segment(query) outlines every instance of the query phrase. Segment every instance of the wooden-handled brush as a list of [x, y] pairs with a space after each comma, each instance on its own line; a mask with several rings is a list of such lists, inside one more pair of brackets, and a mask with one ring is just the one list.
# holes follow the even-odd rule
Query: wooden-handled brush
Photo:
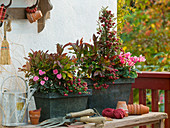
[[0, 64], [5, 65], [10, 65], [11, 63], [11, 59], [10, 55], [9, 44], [7, 40], [6, 39], [6, 22], [4, 22], [4, 40], [2, 41], [1, 48], [1, 49]]

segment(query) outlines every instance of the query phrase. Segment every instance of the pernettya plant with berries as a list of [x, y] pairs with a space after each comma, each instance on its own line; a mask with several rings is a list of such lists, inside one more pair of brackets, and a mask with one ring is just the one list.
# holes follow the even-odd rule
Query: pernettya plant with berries
[[75, 63], [74, 59], [71, 58], [67, 56], [67, 53], [63, 53], [64, 49], [64, 47], [58, 44], [57, 45], [57, 53], [53, 53], [49, 54], [48, 51], [44, 52], [40, 50], [38, 51], [34, 51], [30, 52], [28, 57], [24, 59], [28, 60], [27, 61], [25, 65], [24, 64], [22, 68], [19, 69], [25, 73], [25, 77], [28, 79], [30, 87], [32, 88], [36, 88], [38, 92], [46, 93], [57, 92], [61, 93], [62, 95], [67, 96], [72, 93], [77, 94], [88, 93], [87, 91], [88, 87], [86, 82], [82, 81], [82, 79], [76, 77], [75, 71], [76, 69]]
[[107, 89], [109, 86], [106, 81], [110, 81], [114, 84], [115, 80], [123, 77], [124, 78], [135, 78], [137, 77], [137, 73], [135, 69], [135, 63], [145, 61], [145, 58], [142, 56], [138, 57], [134, 57], [129, 53], [124, 53], [118, 38], [116, 37], [115, 24], [115, 20], [114, 16], [110, 10], [107, 10], [107, 6], [106, 8], [102, 8], [99, 14], [97, 33], [97, 35], [93, 34], [93, 44], [87, 43], [83, 43], [83, 39], [80, 40], [75, 43], [70, 43], [66, 44], [69, 45], [73, 46], [69, 50], [74, 50], [72, 53], [76, 55], [77, 61], [77, 66], [79, 67], [78, 74], [80, 77], [91, 78], [94, 82], [94, 89]]

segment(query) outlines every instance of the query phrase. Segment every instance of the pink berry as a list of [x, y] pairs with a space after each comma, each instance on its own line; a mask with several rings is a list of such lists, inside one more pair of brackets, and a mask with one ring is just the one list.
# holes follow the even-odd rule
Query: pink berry
[[64, 96], [68, 96], [68, 94], [64, 94]]

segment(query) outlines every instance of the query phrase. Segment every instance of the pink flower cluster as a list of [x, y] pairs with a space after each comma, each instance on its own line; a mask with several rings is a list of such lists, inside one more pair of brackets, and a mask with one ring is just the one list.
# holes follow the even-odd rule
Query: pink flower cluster
[[[44, 85], [46, 81], [48, 81], [49, 78], [47, 76], [43, 77], [42, 81], [41, 79], [40, 81], [40, 84], [43, 85]], [[53, 72], [59, 80], [60, 78], [61, 80], [62, 76], [61, 74], [58, 74], [58, 70], [56, 69], [54, 70], [53, 71]], [[39, 70], [39, 75], [41, 76], [45, 74], [46, 74], [46, 72], [41, 70]], [[34, 76], [33, 81], [35, 81], [35, 82], [39, 80], [40, 79], [39, 76]]]
[[61, 74], [58, 74], [58, 70], [56, 69], [54, 70], [53, 71], [53, 72], [59, 80], [60, 78], [61, 80], [62, 76]]
[[140, 55], [139, 57], [135, 56], [134, 57], [130, 55], [132, 54], [129, 52], [128, 52], [124, 54], [121, 52], [118, 56], [120, 60], [121, 64], [127, 64], [129, 66], [133, 66], [138, 62], [145, 62], [146, 60], [144, 56]]

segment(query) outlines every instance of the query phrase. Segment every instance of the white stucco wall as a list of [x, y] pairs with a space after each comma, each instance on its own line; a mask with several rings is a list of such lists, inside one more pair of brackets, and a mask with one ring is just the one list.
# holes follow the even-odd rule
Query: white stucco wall
[[[12, 31], [7, 33], [7, 39], [10, 44], [11, 53], [12, 61], [12, 65], [8, 66], [0, 66], [0, 71], [4, 71], [3, 68], [4, 68], [11, 73], [3, 72], [0, 76], [0, 85], [5, 77], [12, 73], [15, 73], [19, 67], [24, 64], [25, 59], [24, 61], [23, 57], [28, 55], [28, 52], [30, 52], [30, 49], [37, 50], [48, 50], [51, 52], [56, 52], [56, 43], [64, 44], [70, 42], [75, 42], [77, 39], [84, 38], [84, 41], [89, 42], [91, 38], [93, 33], [96, 33], [97, 24], [96, 20], [98, 19], [99, 12], [102, 6], [106, 7], [107, 5], [116, 15], [117, 11], [117, 0], [51, 0], [53, 7], [51, 14], [51, 19], [46, 21], [46, 25], [44, 29], [41, 33], [37, 33], [37, 22], [31, 24], [28, 20], [12, 20]], [[35, 3], [35, 0], [13, 0], [12, 7], [25, 7], [30, 6]], [[3, 36], [3, 27], [0, 27], [0, 42], [2, 42]], [[0, 0], [0, 4], [3, 3], [8, 4], [9, 0]]]
[[[12, 31], [7, 33], [7, 39], [10, 44], [11, 53], [12, 61], [12, 65], [8, 66], [4, 66], [0, 65], [0, 69], [2, 72], [0, 75], [0, 86], [3, 80], [7, 77], [16, 73], [18, 68], [25, 63], [23, 57], [29, 53], [30, 49], [37, 50], [48, 50], [51, 52], [55, 52], [56, 49], [55, 44], [58, 43], [64, 44], [70, 42], [74, 42], [84, 36], [84, 41], [88, 42], [91, 38], [93, 33], [96, 33], [98, 15], [100, 10], [102, 6], [106, 7], [107, 5], [116, 15], [117, 11], [117, 0], [51, 0], [53, 7], [51, 13], [51, 17], [48, 21], [47, 19], [45, 29], [41, 33], [37, 33], [37, 23], [30, 24], [27, 20], [12, 20]], [[31, 4], [36, 2], [33, 0], [13, 0], [12, 7], [26, 7]], [[0, 29], [0, 42], [2, 42], [3, 32], [3, 26]], [[10, 0], [0, 0], [0, 4], [3, 3], [7, 4]], [[18, 74], [21, 75], [23, 74]]]

